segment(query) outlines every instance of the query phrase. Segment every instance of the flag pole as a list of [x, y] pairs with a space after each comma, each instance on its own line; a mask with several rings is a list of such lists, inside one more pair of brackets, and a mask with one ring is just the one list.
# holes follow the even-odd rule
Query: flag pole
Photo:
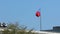
[[42, 30], [42, 26], [41, 19], [41, 15], [40, 17], [40, 31]]
[[41, 14], [41, 8], [40, 10], [40, 32], [42, 29], [42, 20], [41, 17], [42, 19]]
[[39, 23], [40, 32], [42, 29], [42, 18], [41, 13], [41, 9], [40, 9], [36, 12], [36, 16], [40, 18], [39, 19], [40, 25]]

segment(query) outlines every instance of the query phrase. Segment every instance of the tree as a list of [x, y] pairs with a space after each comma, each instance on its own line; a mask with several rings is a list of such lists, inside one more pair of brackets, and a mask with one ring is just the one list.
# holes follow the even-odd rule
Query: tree
[[19, 24], [17, 23], [13, 24], [9, 23], [11, 24], [8, 24], [7, 29], [6, 28], [3, 32], [3, 34], [35, 34], [31, 32], [33, 29], [29, 30], [31, 31], [26, 32], [27, 28], [28, 27], [19, 26]]

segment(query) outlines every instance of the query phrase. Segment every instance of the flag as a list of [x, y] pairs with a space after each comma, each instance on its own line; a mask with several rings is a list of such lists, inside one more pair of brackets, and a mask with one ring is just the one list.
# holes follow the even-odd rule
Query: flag
[[37, 17], [41, 16], [40, 9], [36, 11], [36, 15]]

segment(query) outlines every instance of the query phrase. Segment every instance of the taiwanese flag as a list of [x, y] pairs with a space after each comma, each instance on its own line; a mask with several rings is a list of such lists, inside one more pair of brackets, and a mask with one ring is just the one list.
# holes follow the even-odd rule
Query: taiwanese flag
[[37, 17], [41, 16], [40, 9], [36, 11], [36, 15]]

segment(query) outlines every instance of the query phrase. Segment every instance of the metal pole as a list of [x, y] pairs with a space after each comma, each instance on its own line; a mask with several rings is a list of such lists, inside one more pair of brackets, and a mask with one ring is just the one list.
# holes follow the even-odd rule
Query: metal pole
[[41, 15], [40, 17], [40, 31], [42, 30], [42, 26], [41, 19]]
[[41, 8], [40, 10], [40, 32], [42, 29], [42, 19], [41, 12]]

